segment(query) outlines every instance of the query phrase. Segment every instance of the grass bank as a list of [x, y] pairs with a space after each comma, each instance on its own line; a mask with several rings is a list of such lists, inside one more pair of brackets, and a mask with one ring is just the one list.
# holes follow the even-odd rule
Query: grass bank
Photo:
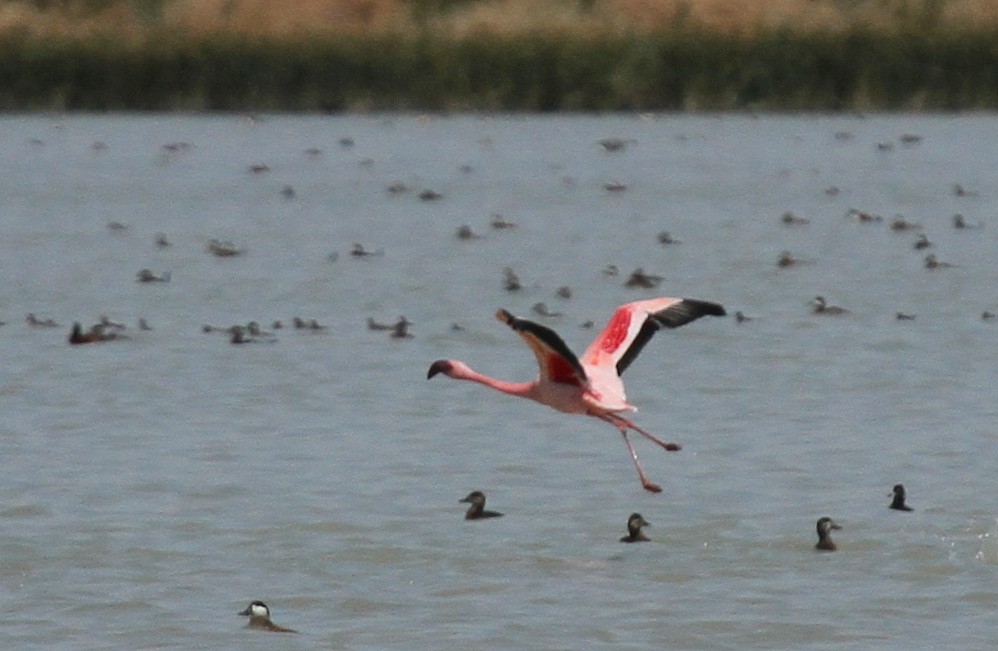
[[[998, 109], [998, 25], [987, 21], [944, 22], [941, 0], [888, 21], [835, 22], [820, 26], [763, 21], [719, 26], [677, 9], [647, 24], [599, 11], [597, 2], [553, 2], [541, 20], [495, 15], [507, 3], [464, 0], [373, 0], [337, 23], [338, 29], [301, 28], [299, 24], [210, 13], [220, 6], [205, 0], [192, 5], [159, 0], [124, 2], [92, 0], [76, 6], [76, 20], [60, 21], [43, 12], [34, 14], [51, 20], [7, 26], [0, 41], [0, 110], [211, 110], [238, 111], [477, 110], [518, 111], [595, 110], [953, 110]], [[200, 7], [199, 30], [177, 19], [179, 5]], [[232, 0], [224, 6], [247, 8]], [[302, 0], [299, 8], [318, 5]]]

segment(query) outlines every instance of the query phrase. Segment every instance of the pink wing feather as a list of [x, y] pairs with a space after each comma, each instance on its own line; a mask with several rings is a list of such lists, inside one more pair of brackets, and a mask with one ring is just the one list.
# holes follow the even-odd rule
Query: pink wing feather
[[582, 358], [587, 365], [596, 366], [611, 364], [615, 366], [617, 374], [622, 374], [657, 330], [663, 327], [676, 328], [705, 315], [723, 316], [726, 312], [719, 304], [691, 299], [664, 297], [628, 303], [619, 307], [605, 328], [586, 350]]

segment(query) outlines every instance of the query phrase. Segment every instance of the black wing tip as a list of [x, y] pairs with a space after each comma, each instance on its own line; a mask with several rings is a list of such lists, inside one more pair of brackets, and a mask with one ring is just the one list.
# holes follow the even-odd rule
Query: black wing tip
[[715, 316], [726, 316], [727, 313], [724, 307], [720, 304], [713, 302], [696, 299], [684, 298], [683, 301], [696, 312], [698, 316], [708, 315]]

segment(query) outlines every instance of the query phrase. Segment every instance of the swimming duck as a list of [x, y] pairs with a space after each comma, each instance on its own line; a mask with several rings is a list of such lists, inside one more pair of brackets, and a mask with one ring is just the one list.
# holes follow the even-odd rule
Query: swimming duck
[[88, 332], [83, 332], [83, 328], [78, 320], [73, 323], [73, 329], [69, 334], [69, 343], [74, 344], [93, 344], [104, 341], [104, 336], [95, 330]]
[[625, 287], [629, 287], [652, 288], [656, 286], [664, 279], [660, 276], [646, 273], [640, 266], [633, 272], [625, 283]]
[[626, 139], [611, 137], [605, 138], [598, 141], [605, 151], [610, 152], [614, 152], [623, 151], [628, 145], [636, 143], [636, 140], [630, 139]]
[[938, 258], [933, 254], [928, 254], [924, 260], [924, 265], [928, 270], [933, 270], [953, 267], [954, 265], [950, 263], [938, 260]]
[[366, 257], [383, 255], [383, 250], [369, 251], [360, 243], [354, 243], [350, 254], [355, 257]]
[[33, 312], [26, 315], [26, 323], [32, 327], [58, 327], [58, 325], [53, 319], [38, 319]]
[[902, 511], [913, 511], [913, 509], [905, 504], [906, 493], [903, 484], [895, 484], [892, 490], [893, 499], [889, 507], [890, 509]]
[[921, 228], [919, 224], [908, 221], [902, 215], [896, 215], [894, 219], [891, 221], [890, 226], [891, 230], [896, 231], [902, 231]]
[[461, 240], [468, 240], [479, 239], [481, 236], [475, 233], [469, 225], [461, 225], [456, 231], [456, 237]]
[[168, 282], [170, 279], [170, 271], [165, 272], [160, 276], [156, 276], [149, 268], [142, 268], [136, 275], [137, 282], [147, 283], [154, 282]]
[[233, 243], [226, 241], [221, 241], [214, 238], [210, 238], [206, 248], [208, 252], [218, 257], [231, 257], [241, 255], [244, 251], [236, 247]]
[[392, 327], [390, 337], [397, 339], [408, 339], [414, 336], [408, 332], [408, 326], [412, 324], [405, 316], [401, 316]]
[[838, 315], [847, 314], [849, 310], [840, 306], [832, 305], [828, 305], [824, 297], [819, 295], [814, 298], [811, 304], [813, 313], [817, 314]]
[[519, 290], [522, 286], [518, 277], [514, 270], [510, 267], [504, 267], [504, 280], [503, 285], [505, 290], [510, 292]]
[[786, 211], [781, 217], [781, 222], [785, 225], [791, 226], [800, 225], [806, 225], [810, 223], [808, 219], [798, 216], [791, 211]]
[[501, 230], [506, 229], [515, 228], [517, 224], [508, 220], [501, 214], [494, 214], [490, 224], [493, 229]]
[[249, 621], [246, 628], [249, 628], [273, 632], [290, 633], [297, 633], [297, 631], [277, 625], [271, 621], [269, 608], [261, 601], [255, 600], [244, 610], [238, 613], [239, 616], [249, 616]]
[[89, 332], [83, 332], [80, 322], [74, 322], [68, 342], [73, 345], [108, 341], [117, 338], [117, 335], [110, 333], [105, 333], [99, 325], [95, 325]]
[[483, 492], [477, 490], [470, 493], [464, 498], [458, 501], [461, 503], [470, 503], [471, 505], [467, 510], [465, 514], [465, 520], [471, 520], [497, 517], [501, 517], [503, 514], [499, 512], [485, 510], [485, 506], [486, 498]]
[[794, 257], [789, 251], [782, 251], [778, 257], [777, 264], [778, 267], [783, 268], [789, 267], [796, 264], [800, 261]]
[[923, 232], [917, 238], [914, 244], [914, 248], [917, 250], [921, 250], [933, 246], [932, 242], [928, 238]]
[[657, 240], [661, 245], [666, 246], [664, 245], [679, 244], [680, 241], [672, 237], [668, 231], [661, 231], [657, 236]]
[[817, 534], [819, 539], [815, 546], [816, 550], [827, 551], [834, 551], [838, 548], [832, 540], [830, 534], [830, 530], [838, 530], [842, 528], [829, 517], [822, 517], [817, 520], [816, 527]]
[[623, 543], [630, 543], [650, 541], [650, 539], [641, 531], [642, 527], [651, 525], [638, 513], [632, 513], [627, 522], [628, 534], [619, 540]]
[[551, 318], [562, 316], [560, 312], [552, 312], [545, 303], [541, 302], [537, 302], [532, 307], [532, 311], [539, 316]]

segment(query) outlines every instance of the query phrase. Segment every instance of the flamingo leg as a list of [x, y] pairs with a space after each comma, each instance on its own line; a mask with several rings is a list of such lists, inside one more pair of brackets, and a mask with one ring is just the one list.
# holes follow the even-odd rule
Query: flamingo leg
[[661, 486], [650, 481], [646, 476], [633, 446], [628, 437], [627, 430], [622, 428], [620, 431], [631, 455], [643, 487], [650, 492], [657, 493], [662, 491]]
[[622, 430], [626, 428], [632, 429], [662, 447], [668, 451], [677, 451], [681, 450], [681, 445], [677, 443], [664, 441], [658, 438], [649, 432], [641, 428], [631, 421], [615, 414], [609, 415], [608, 420]]
[[[636, 452], [628, 436], [628, 427], [634, 425], [627, 420], [613, 414], [605, 413], [603, 414], [594, 414], [599, 418], [617, 427], [622, 436], [631, 456], [643, 487], [650, 492], [657, 493], [662, 491], [661, 486], [650, 481], [645, 474]], [[639, 433], [646, 434], [635, 428]]]

